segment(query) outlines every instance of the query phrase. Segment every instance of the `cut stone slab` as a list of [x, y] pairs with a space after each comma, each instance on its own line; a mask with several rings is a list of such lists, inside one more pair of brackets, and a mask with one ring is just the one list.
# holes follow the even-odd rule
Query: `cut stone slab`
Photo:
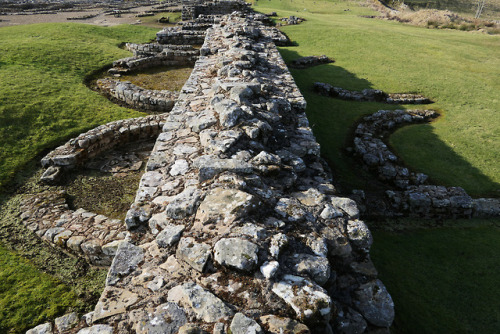
[[193, 282], [189, 282], [177, 286], [171, 289], [168, 294], [168, 301], [178, 303], [182, 306], [191, 310], [194, 312], [197, 318], [206, 322], [216, 322], [222, 319], [226, 319], [233, 315], [233, 311], [221, 300], [210, 292]]
[[394, 303], [389, 293], [381, 281], [377, 279], [361, 286], [354, 291], [354, 304], [356, 308], [364, 317], [367, 321], [373, 325], [381, 327], [390, 327], [394, 319], [395, 314], [394, 311]]
[[182, 260], [198, 271], [202, 272], [211, 255], [211, 249], [210, 245], [204, 243], [200, 243], [196, 242], [194, 238], [191, 237], [181, 238], [177, 250], [176, 255], [178, 259]]
[[113, 334], [113, 327], [108, 325], [94, 325], [94, 326], [86, 328], [81, 329], [78, 333], [79, 334]]
[[51, 323], [46, 323], [37, 326], [27, 331], [26, 334], [52, 334], [53, 332], [53, 328]]
[[221, 125], [228, 128], [235, 126], [238, 122], [239, 118], [245, 113], [243, 111], [235, 101], [225, 99], [213, 105], [215, 111], [218, 113]]
[[174, 303], [166, 303], [158, 306], [154, 312], [148, 315], [148, 318], [137, 322], [136, 327], [136, 332], [139, 334], [150, 334], [154, 333], [163, 334], [176, 334], [183, 325], [186, 324], [187, 320], [185, 313], [179, 306]]
[[73, 312], [62, 316], [55, 319], [54, 323], [56, 328], [59, 332], [63, 332], [68, 330], [72, 328], [78, 324], [80, 319], [79, 318], [77, 313]]
[[102, 319], [118, 314], [125, 313], [128, 307], [134, 304], [138, 301], [138, 295], [134, 293], [124, 289], [116, 288], [107, 286], [103, 292], [100, 299], [95, 308], [93, 315], [93, 321], [94, 323]]
[[266, 327], [268, 332], [272, 334], [310, 334], [310, 331], [307, 326], [295, 320], [288, 318], [271, 315], [261, 316], [260, 319], [261, 323]]
[[144, 250], [128, 242], [125, 241], [119, 245], [116, 255], [113, 260], [106, 279], [106, 285], [114, 285], [124, 276], [130, 273], [134, 269], [143, 261], [144, 255]]
[[241, 173], [248, 174], [253, 172], [253, 168], [251, 164], [242, 160], [238, 159], [221, 159], [214, 155], [204, 155], [194, 160], [193, 166], [199, 170], [199, 180], [204, 181], [209, 179], [213, 177], [222, 172], [227, 171], [233, 172], [238, 174]]
[[221, 265], [244, 271], [251, 271], [257, 266], [258, 260], [258, 247], [253, 243], [243, 239], [237, 238], [229, 238], [227, 239], [222, 239], [217, 242], [214, 247], [214, 255], [215, 261]]
[[333, 305], [330, 297], [325, 290], [318, 285], [301, 277], [286, 274], [280, 282], [273, 284], [272, 291], [281, 298], [295, 310], [298, 320], [310, 323], [319, 323], [328, 322], [330, 319]]
[[262, 334], [264, 333], [262, 329], [258, 323], [254, 320], [246, 316], [242, 313], [236, 313], [232, 320], [230, 326], [230, 330], [232, 334]]
[[216, 222], [220, 220], [227, 224], [241, 217], [245, 216], [256, 206], [254, 196], [242, 191], [234, 189], [215, 188], [211, 190], [199, 207], [195, 218], [200, 221], [203, 225], [210, 222]]
[[156, 240], [158, 244], [159, 247], [163, 247], [163, 248], [171, 246], [177, 242], [178, 242], [186, 226], [182, 225], [177, 225], [167, 224], [161, 232], [157, 235]]

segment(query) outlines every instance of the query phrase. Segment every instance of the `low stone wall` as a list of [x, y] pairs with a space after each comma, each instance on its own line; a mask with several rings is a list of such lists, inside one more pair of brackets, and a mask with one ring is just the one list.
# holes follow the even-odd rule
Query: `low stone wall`
[[159, 134], [167, 116], [166, 114], [162, 114], [116, 121], [105, 124], [97, 127], [79, 135], [78, 137], [71, 139], [63, 145], [50, 152], [41, 161], [43, 167], [70, 168], [83, 164], [87, 160], [112, 148], [130, 142], [155, 137]]
[[198, 30], [184, 30], [180, 27], [167, 27], [162, 30], [156, 34], [156, 39], [159, 44], [187, 45], [199, 45], [203, 44], [205, 36], [205, 32]]
[[381, 110], [371, 115], [364, 117], [357, 127], [354, 133], [354, 152], [361, 157], [362, 161], [376, 174], [379, 179], [390, 183], [401, 189], [405, 189], [410, 185], [419, 185], [424, 183], [428, 178], [426, 174], [412, 172], [407, 168], [403, 166], [394, 153], [391, 152], [383, 140], [398, 127], [407, 124], [418, 123], [428, 121], [439, 115], [433, 110]]
[[195, 1], [183, 2], [182, 16], [182, 20], [184, 21], [197, 19], [200, 15], [218, 15], [238, 11], [242, 12], [249, 11], [250, 7], [250, 4], [244, 1], [236, 0], [220, 0], [212, 1]]
[[173, 92], [166, 90], [150, 90], [144, 89], [129, 82], [110, 79], [99, 79], [96, 84], [100, 90], [109, 96], [123, 103], [128, 107], [142, 111], [163, 113], [171, 110], [179, 94], [177, 92]]
[[442, 218], [500, 217], [500, 200], [487, 198], [473, 199], [461, 187], [447, 187], [431, 185], [424, 185], [429, 177], [422, 173], [416, 173], [403, 166], [395, 154], [391, 152], [383, 140], [399, 127], [409, 124], [429, 121], [438, 115], [434, 110], [381, 110], [371, 115], [363, 118], [356, 128], [354, 135], [354, 151], [371, 171], [381, 180], [395, 186], [400, 190], [386, 190], [386, 198], [388, 203], [387, 216], [405, 216], [429, 219]]
[[329, 63], [333, 63], [335, 61], [324, 55], [320, 56], [308, 56], [299, 58], [292, 61], [289, 66], [291, 68], [303, 69], [315, 66]]
[[[130, 43], [126, 43], [125, 48], [133, 53], [137, 57], [148, 56], [152, 56], [157, 55], [165, 50], [174, 51], [174, 56], [184, 56], [185, 58], [194, 57], [198, 56], [198, 52], [194, 49], [192, 45], [168, 45], [155, 43], [141, 44]], [[195, 51], [192, 53], [187, 53], [185, 54], [181, 53], [175, 54], [175, 51]], [[193, 58], [188, 60], [194, 64], [197, 58]]]
[[112, 261], [121, 242], [126, 239], [128, 233], [122, 221], [93, 213], [82, 209], [70, 210], [66, 202], [65, 192], [44, 192], [39, 194], [27, 197], [21, 204], [21, 220], [27, 228], [35, 233], [43, 240], [72, 254], [85, 258], [90, 264], [98, 266], [109, 266]]
[[141, 181], [135, 202], [127, 214], [126, 223], [131, 233], [130, 239], [120, 244], [108, 274], [105, 290], [91, 317], [93, 326], [87, 330], [104, 330], [108, 332], [165, 333], [232, 333], [261, 332], [280, 333], [284, 330], [303, 333], [358, 332], [377, 330], [390, 326], [394, 316], [394, 305], [368, 256], [372, 238], [365, 224], [359, 220], [359, 212], [354, 201], [336, 196], [326, 165], [319, 155], [319, 146], [313, 135], [304, 112], [306, 104], [273, 42], [262, 34], [262, 25], [251, 16], [245, 18], [235, 14], [223, 18], [221, 23], [208, 30], [203, 49], [205, 55], [200, 57], [176, 104], [166, 119]]
[[[152, 67], [165, 66], [176, 66], [193, 65], [199, 55], [199, 50], [191, 50], [173, 49], [167, 48], [169, 49], [163, 49], [161, 52], [154, 54], [149, 53], [149, 51], [143, 52], [135, 52], [139, 55], [136, 56], [125, 58], [113, 62], [113, 67], [108, 72], [112, 74], [123, 74]], [[159, 49], [159, 47], [149, 45], [144, 49], [151, 50]]]
[[380, 90], [366, 89], [360, 92], [356, 91], [350, 91], [339, 87], [335, 87], [329, 84], [318, 82], [314, 83], [314, 88], [316, 92], [322, 95], [348, 100], [361, 101], [380, 102], [394, 104], [428, 104], [433, 102], [429, 99], [418, 94], [402, 93], [386, 93]]

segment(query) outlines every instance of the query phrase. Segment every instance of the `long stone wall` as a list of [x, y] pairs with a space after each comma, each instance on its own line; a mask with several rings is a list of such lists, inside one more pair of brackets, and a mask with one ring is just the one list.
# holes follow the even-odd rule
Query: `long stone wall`
[[136, 200], [127, 214], [126, 223], [131, 233], [129, 240], [120, 244], [108, 274], [106, 288], [92, 316], [92, 328], [117, 332], [212, 333], [268, 332], [279, 333], [286, 328], [300, 333], [361, 332], [391, 326], [394, 314], [392, 300], [380, 281], [368, 255], [372, 238], [353, 201], [336, 196], [326, 165], [319, 156], [319, 146], [313, 135], [304, 112], [306, 104], [272, 41], [262, 36], [259, 22], [236, 14], [222, 18], [221, 23], [208, 30], [202, 53], [176, 104], [165, 121], [140, 184]]

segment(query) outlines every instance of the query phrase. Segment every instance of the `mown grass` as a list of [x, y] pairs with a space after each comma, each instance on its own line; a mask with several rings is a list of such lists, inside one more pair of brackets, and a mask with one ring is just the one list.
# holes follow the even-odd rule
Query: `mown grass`
[[396, 304], [396, 319], [392, 329], [393, 333], [417, 334], [426, 333], [500, 333], [500, 289], [498, 289], [498, 279], [500, 275], [500, 267], [498, 257], [500, 253], [500, 222], [484, 221], [475, 220], [471, 222], [449, 221], [447, 225], [456, 227], [446, 227], [426, 229], [413, 229], [403, 232], [375, 231], [371, 256], [380, 274], [379, 276], [389, 289]]
[[434, 182], [451, 186], [461, 186], [473, 195], [500, 196], [500, 166], [497, 161], [500, 154], [500, 100], [497, 95], [500, 90], [500, 56], [500, 37], [468, 32], [433, 30], [380, 20], [362, 18], [358, 15], [375, 15], [368, 7], [359, 7], [355, 2], [331, 1], [284, 1], [271, 0], [257, 3], [257, 10], [264, 12], [277, 11], [280, 16], [294, 15], [304, 17], [308, 20], [300, 25], [281, 27], [299, 46], [279, 48], [287, 62], [301, 56], [325, 54], [335, 59], [336, 63], [303, 70], [293, 70], [292, 73], [309, 104], [307, 111], [315, 133], [322, 146], [322, 152], [337, 173], [354, 186], [360, 186], [357, 173], [352, 172], [353, 162], [342, 154], [342, 148], [349, 144], [348, 139], [353, 122], [363, 115], [382, 109], [396, 108], [388, 105], [347, 102], [317, 96], [312, 90], [312, 85], [317, 80], [350, 89], [376, 88], [389, 92], [418, 92], [437, 102], [431, 107], [438, 109], [444, 116], [429, 125], [401, 128], [391, 139], [391, 144], [408, 165], [429, 175]]
[[81, 302], [70, 288], [46, 274], [41, 273], [31, 264], [25, 259], [6, 249], [0, 245], [0, 332], [4, 333], [9, 332], [19, 332], [39, 323], [52, 319], [63, 312], [72, 308], [78, 307]]
[[53, 147], [68, 138], [99, 124], [114, 120], [138, 116], [140, 113], [119, 107], [100, 95], [89, 90], [83, 83], [84, 77], [91, 72], [104, 66], [119, 58], [130, 56], [128, 52], [117, 47], [121, 42], [146, 42], [154, 38], [156, 29], [152, 28], [125, 25], [108, 28], [79, 24], [70, 23], [66, 24], [42, 24], [0, 28], [0, 148], [0, 187], [5, 185], [12, 176], [29, 161], [45, 150]]

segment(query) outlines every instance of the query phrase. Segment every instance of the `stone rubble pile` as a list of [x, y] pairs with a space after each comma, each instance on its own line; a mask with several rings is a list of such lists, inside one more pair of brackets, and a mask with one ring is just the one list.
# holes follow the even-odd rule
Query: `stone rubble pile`
[[332, 63], [335, 61], [324, 55], [321, 56], [308, 56], [299, 58], [292, 61], [289, 65], [290, 68], [302, 69], [311, 67], [323, 64]]
[[209, 30], [200, 57], [176, 104], [165, 121], [140, 183], [135, 202], [127, 214], [126, 224], [132, 235], [119, 246], [108, 274], [106, 287], [90, 318], [92, 327], [84, 329], [88, 332], [185, 333], [280, 333], [287, 329], [294, 333], [365, 332], [390, 327], [394, 317], [394, 305], [368, 256], [372, 238], [367, 226], [359, 219], [359, 212], [354, 200], [337, 197], [305, 114], [305, 101], [272, 41], [262, 35], [261, 24], [251, 14], [246, 17], [236, 13], [224, 17]]
[[129, 234], [122, 221], [93, 213], [83, 209], [71, 210], [67, 205], [65, 192], [61, 191], [57, 192], [48, 191], [25, 198], [21, 204], [21, 219], [23, 224], [43, 240], [70, 253], [86, 259], [88, 263], [97, 266], [109, 266], [114, 258], [117, 248]]
[[79, 135], [78, 137], [71, 139], [63, 145], [48, 153], [41, 161], [42, 166], [47, 168], [41, 179], [47, 182], [54, 182], [60, 174], [62, 168], [69, 169], [81, 165], [88, 160], [104, 152], [120, 145], [145, 139], [154, 138], [160, 133], [167, 115], [165, 114], [160, 114], [111, 122], [97, 127]]
[[429, 99], [418, 94], [398, 93], [386, 93], [380, 90], [370, 89], [365, 89], [360, 92], [347, 90], [339, 87], [335, 87], [326, 83], [316, 82], [314, 84], [314, 88], [317, 93], [327, 96], [347, 100], [361, 101], [378, 102], [393, 104], [428, 104], [433, 102]]
[[288, 25], [296, 25], [301, 23], [305, 21], [307, 21], [303, 18], [302, 18], [294, 16], [289, 16], [291, 17], [285, 17], [281, 19], [281, 21]]
[[170, 111], [178, 97], [178, 92], [173, 92], [166, 90], [148, 90], [135, 85], [128, 81], [123, 81], [106, 78], [97, 80], [97, 85], [100, 90], [110, 97], [124, 104], [128, 107], [142, 111], [162, 113]]

